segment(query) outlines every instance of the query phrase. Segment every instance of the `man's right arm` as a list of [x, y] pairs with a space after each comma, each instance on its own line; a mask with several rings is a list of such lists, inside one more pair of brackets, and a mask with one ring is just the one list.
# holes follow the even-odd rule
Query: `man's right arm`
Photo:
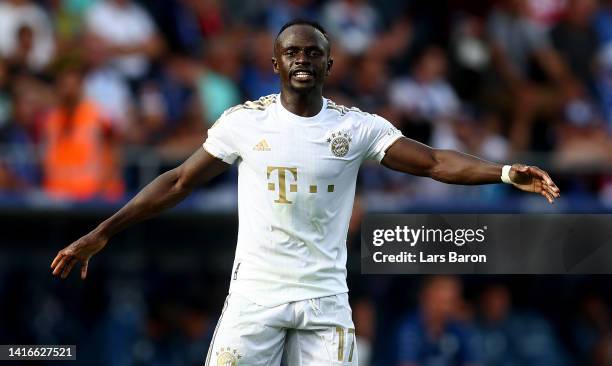
[[58, 252], [51, 265], [54, 275], [66, 278], [76, 263], [82, 263], [81, 278], [85, 279], [89, 258], [102, 249], [113, 235], [134, 224], [154, 216], [169, 208], [173, 207], [189, 195], [194, 188], [210, 180], [228, 168], [229, 165], [209, 154], [204, 148], [200, 148], [182, 164], [176, 168], [162, 174], [144, 188], [131, 200], [117, 212], [89, 233]]

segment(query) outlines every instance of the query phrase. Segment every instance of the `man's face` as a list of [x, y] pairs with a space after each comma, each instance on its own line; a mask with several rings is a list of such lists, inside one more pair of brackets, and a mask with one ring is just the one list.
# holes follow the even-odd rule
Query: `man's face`
[[80, 98], [81, 92], [82, 80], [81, 76], [78, 72], [70, 71], [66, 71], [59, 75], [56, 86], [60, 99], [64, 102], [73, 103], [77, 102]]
[[276, 43], [274, 53], [273, 64], [275, 73], [280, 75], [282, 89], [290, 88], [296, 91], [308, 91], [314, 88], [322, 88], [325, 78], [329, 73], [332, 64], [332, 60], [329, 56], [329, 46], [322, 33], [310, 26], [306, 25], [294, 25], [284, 30], [279, 36]]

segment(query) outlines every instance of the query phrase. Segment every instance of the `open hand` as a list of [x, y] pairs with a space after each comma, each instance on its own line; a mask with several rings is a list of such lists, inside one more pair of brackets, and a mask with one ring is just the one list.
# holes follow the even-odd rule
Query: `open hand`
[[509, 176], [514, 186], [523, 191], [537, 193], [543, 196], [552, 204], [555, 198], [560, 197], [560, 190], [545, 171], [537, 167], [520, 164], [514, 164], [509, 172]]
[[72, 269], [77, 263], [81, 263], [81, 278], [86, 279], [88, 264], [91, 257], [105, 247], [106, 243], [108, 242], [108, 238], [93, 232], [92, 232], [77, 240], [65, 248], [59, 251], [51, 264], [51, 268], [54, 276], [61, 276], [62, 280], [67, 277]]

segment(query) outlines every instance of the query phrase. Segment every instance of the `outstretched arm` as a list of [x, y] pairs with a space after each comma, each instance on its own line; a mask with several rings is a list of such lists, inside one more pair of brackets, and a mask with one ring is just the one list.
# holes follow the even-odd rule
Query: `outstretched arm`
[[[470, 185], [480, 184], [501, 183], [502, 165], [489, 162], [476, 157], [455, 151], [435, 149], [410, 139], [402, 137], [390, 146], [381, 163], [391, 169], [419, 176], [429, 177], [445, 183]], [[559, 195], [559, 190], [555, 184], [546, 172], [536, 167], [519, 164], [514, 164], [508, 174], [514, 186], [524, 191], [542, 194], [551, 204]]]
[[111, 237], [129, 226], [154, 216], [165, 210], [174, 206], [186, 198], [195, 187], [208, 181], [227, 169], [229, 165], [214, 157], [201, 148], [182, 164], [176, 168], [162, 174], [145, 187], [131, 200], [117, 212], [92, 231], [58, 252], [51, 265], [54, 275], [66, 278], [76, 263], [82, 263], [81, 278], [85, 280], [89, 260], [92, 256], [105, 247]]

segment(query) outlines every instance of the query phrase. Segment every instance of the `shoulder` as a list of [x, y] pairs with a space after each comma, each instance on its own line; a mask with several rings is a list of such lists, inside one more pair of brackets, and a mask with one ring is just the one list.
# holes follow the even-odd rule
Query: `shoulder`
[[346, 117], [346, 118], [350, 117], [355, 118], [359, 120], [369, 119], [374, 117], [376, 115], [366, 112], [365, 112], [356, 107], [351, 107], [335, 103], [334, 101], [328, 99], [327, 102], [326, 108], [328, 112], [335, 113], [339, 117]]
[[263, 96], [256, 100], [252, 101], [247, 101], [241, 104], [232, 107], [226, 110], [221, 116], [228, 116], [237, 112], [241, 111], [244, 113], [255, 113], [259, 112], [264, 111], [276, 102], [276, 94], [270, 94], [272, 95]]
[[225, 123], [225, 121], [237, 121], [252, 118], [267, 111], [269, 107], [276, 103], [276, 94], [273, 94], [265, 96], [253, 101], [247, 101], [241, 104], [236, 105], [225, 110], [212, 127], [218, 126], [221, 123]]

